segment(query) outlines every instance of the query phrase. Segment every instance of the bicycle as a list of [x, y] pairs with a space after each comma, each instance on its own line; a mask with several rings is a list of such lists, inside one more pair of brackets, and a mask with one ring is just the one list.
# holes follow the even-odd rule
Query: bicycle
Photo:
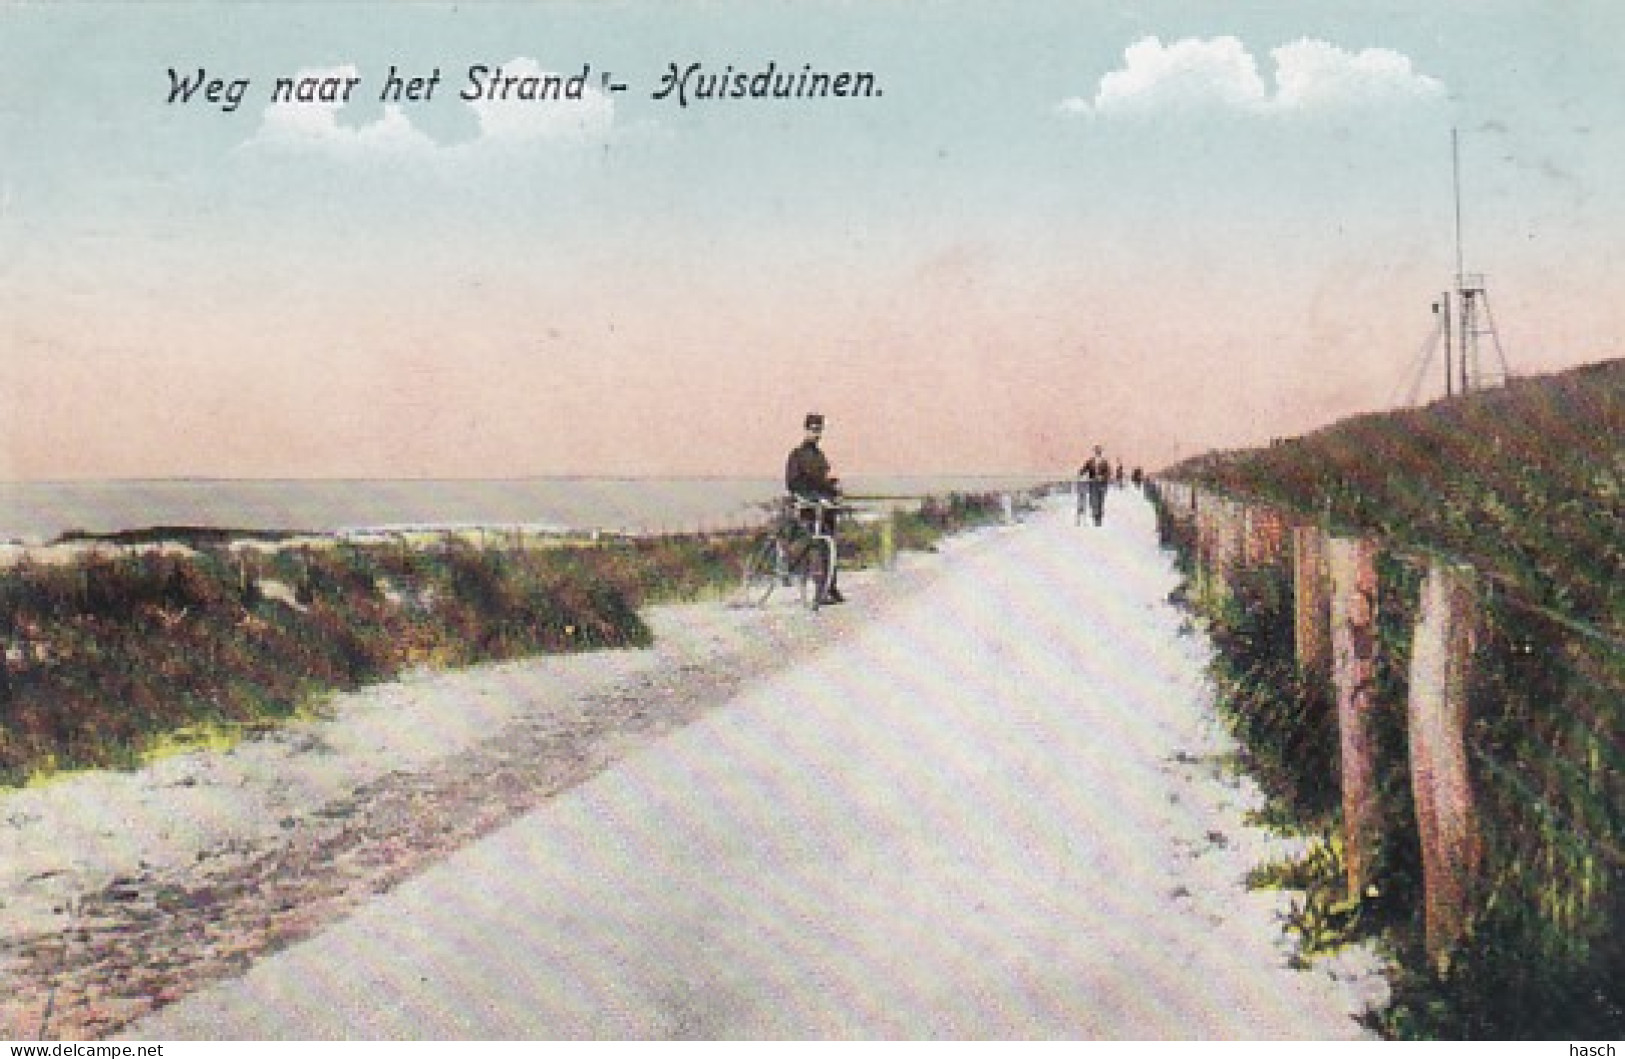
[[763, 606], [777, 588], [795, 585], [799, 588], [801, 602], [813, 611], [823, 604], [834, 581], [838, 562], [837, 542], [829, 527], [829, 514], [851, 510], [835, 502], [791, 496], [782, 499], [774, 523], [749, 547], [744, 563], [740, 597], [746, 605]]

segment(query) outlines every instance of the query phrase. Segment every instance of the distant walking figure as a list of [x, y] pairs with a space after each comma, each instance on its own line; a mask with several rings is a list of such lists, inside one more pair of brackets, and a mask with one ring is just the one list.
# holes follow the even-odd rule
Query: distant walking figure
[[1096, 445], [1093, 454], [1079, 470], [1078, 523], [1081, 524], [1086, 497], [1091, 519], [1096, 526], [1102, 525], [1106, 492], [1112, 480], [1112, 469], [1109, 461], [1103, 456], [1101, 447]]

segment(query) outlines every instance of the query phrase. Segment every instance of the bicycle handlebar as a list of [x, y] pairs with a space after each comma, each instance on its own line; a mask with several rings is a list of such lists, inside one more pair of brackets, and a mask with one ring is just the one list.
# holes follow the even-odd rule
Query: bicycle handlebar
[[817, 509], [827, 511], [850, 511], [855, 509], [852, 505], [844, 503], [842, 500], [817, 497], [802, 497], [795, 494], [785, 498], [783, 502], [798, 508]]

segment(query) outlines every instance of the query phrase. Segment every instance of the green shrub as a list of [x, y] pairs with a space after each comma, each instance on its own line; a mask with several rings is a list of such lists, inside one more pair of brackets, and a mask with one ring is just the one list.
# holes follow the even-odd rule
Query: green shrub
[[[61, 568], [22, 566], [0, 581], [0, 606], [6, 606], [22, 660], [11, 664], [0, 709], [0, 782], [16, 784], [43, 770], [129, 765], [166, 733], [198, 725], [232, 725], [291, 715], [315, 690], [352, 688], [385, 679], [417, 664], [459, 665], [538, 652], [647, 644], [649, 633], [631, 601], [613, 580], [595, 581], [591, 563], [557, 570], [546, 553], [507, 554], [456, 547], [404, 558], [397, 551], [336, 548], [282, 556], [267, 571], [300, 586], [297, 607], [268, 599], [219, 555], [193, 558], [99, 557]], [[392, 604], [381, 587], [390, 574], [414, 576], [435, 604], [425, 608]]]
[[[1382, 904], [1360, 924], [1379, 933], [1399, 963], [1391, 1002], [1371, 1023], [1397, 1037], [1617, 1038], [1625, 1028], [1625, 853], [1625, 744], [1625, 440], [1625, 360], [1401, 412], [1362, 416], [1264, 450], [1205, 455], [1167, 473], [1174, 478], [1328, 520], [1342, 532], [1376, 535], [1389, 547], [1379, 567], [1378, 780], [1385, 838], [1379, 856]], [[1441, 553], [1470, 562], [1480, 575], [1483, 622], [1474, 655], [1467, 738], [1470, 780], [1485, 842], [1468, 934], [1441, 968], [1424, 955], [1420, 853], [1410, 789], [1405, 711], [1410, 646], [1422, 557]], [[1296, 800], [1298, 757], [1319, 738], [1292, 730], [1313, 721], [1293, 711], [1304, 695], [1271, 647], [1284, 635], [1276, 584], [1250, 585], [1243, 577], [1236, 612], [1212, 616], [1222, 692], [1264, 774], [1287, 773], [1265, 785]], [[1165, 518], [1164, 539], [1190, 559], [1189, 530]]]
[[[193, 530], [189, 539], [204, 551], [187, 556], [134, 553], [95, 555], [59, 567], [24, 563], [0, 577], [0, 635], [17, 656], [0, 683], [0, 784], [17, 785], [42, 772], [85, 767], [128, 767], [170, 733], [199, 726], [251, 726], [293, 714], [316, 693], [386, 680], [413, 666], [460, 666], [533, 654], [648, 645], [652, 636], [638, 609], [649, 603], [685, 600], [733, 589], [751, 533], [604, 539], [538, 547], [479, 548], [454, 540], [428, 546], [338, 544], [279, 550], [265, 557], [235, 556], [216, 535]], [[933, 542], [946, 532], [1002, 517], [1000, 498], [952, 496], [900, 519], [909, 541]], [[852, 522], [841, 531], [849, 562], [861, 563], [877, 551], [878, 528]], [[267, 594], [271, 581], [293, 588], [293, 604]]]
[[1241, 744], [1246, 761], [1267, 796], [1282, 801], [1294, 817], [1313, 825], [1335, 819], [1339, 805], [1337, 777], [1338, 742], [1335, 707], [1326, 683], [1301, 676], [1296, 663], [1290, 573], [1277, 565], [1241, 571], [1228, 593], [1207, 604], [1208, 632], [1215, 649], [1212, 663], [1220, 711]]

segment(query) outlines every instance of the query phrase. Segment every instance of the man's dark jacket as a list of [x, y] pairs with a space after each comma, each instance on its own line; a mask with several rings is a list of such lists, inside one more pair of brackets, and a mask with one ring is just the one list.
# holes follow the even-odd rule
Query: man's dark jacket
[[837, 488], [830, 478], [830, 464], [814, 440], [806, 440], [789, 454], [786, 467], [786, 487], [792, 493], [806, 496], [832, 498], [837, 494]]

